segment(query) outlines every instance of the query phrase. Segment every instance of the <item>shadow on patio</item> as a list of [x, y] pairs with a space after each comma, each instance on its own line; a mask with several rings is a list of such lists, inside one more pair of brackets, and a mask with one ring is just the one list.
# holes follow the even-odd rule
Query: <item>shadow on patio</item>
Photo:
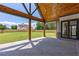
[[74, 40], [62, 40], [54, 38], [42, 38], [44, 39], [30, 40], [28, 42], [19, 44], [18, 45], [10, 46], [5, 48], [5, 47], [0, 49], [0, 55], [3, 56], [67, 56], [65, 55], [69, 56], [72, 55], [70, 56], [74, 55], [74, 56], [78, 55], [78, 46], [76, 45], [79, 45], [78, 41]]

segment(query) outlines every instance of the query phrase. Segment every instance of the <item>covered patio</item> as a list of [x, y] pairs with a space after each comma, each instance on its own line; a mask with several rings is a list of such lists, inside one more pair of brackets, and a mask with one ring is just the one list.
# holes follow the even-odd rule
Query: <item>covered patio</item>
[[11, 43], [5, 44], [0, 45], [0, 56], [78, 56], [79, 54], [79, 41], [77, 40], [72, 40], [68, 39], [70, 40], [65, 40], [61, 39], [60, 41], [60, 39], [52, 38], [47, 38], [41, 37], [43, 38], [38, 38], [31, 40], [27, 40], [15, 42]]
[[[60, 18], [61, 17], [73, 14], [79, 13], [78, 7], [79, 9], [79, 4], [73, 4], [75, 3], [71, 4], [62, 4], [54, 3], [56, 4], [52, 3], [45, 3], [47, 4], [40, 3], [34, 4], [38, 7], [32, 12], [31, 10], [32, 6], [31, 8], [31, 3], [29, 3], [29, 11], [27, 8], [25, 4], [26, 3], [22, 3], [22, 4], [25, 9], [27, 13], [22, 12], [8, 7], [3, 5], [0, 5], [0, 12], [2, 12], [17, 16], [19, 17], [28, 18], [29, 22], [29, 32], [28, 32], [29, 34], [28, 39], [30, 40], [27, 40], [16, 42], [5, 44], [1, 44], [0, 47], [0, 55], [7, 56], [29, 56], [27, 55], [32, 56], [73, 56], [71, 55], [75, 56], [79, 55], [79, 42], [78, 40], [74, 40], [66, 38], [61, 38], [61, 33], [62, 35], [61, 31], [61, 27]], [[31, 28], [31, 21], [33, 20], [38, 21], [43, 23], [44, 28], [43, 31], [43, 38], [39, 38], [33, 39], [31, 37], [31, 31], [32, 33]], [[51, 21], [56, 21], [57, 26], [56, 33], [57, 38], [52, 38], [46, 37], [45, 28], [46, 21], [47, 22], [53, 22]], [[41, 18], [36, 17], [32, 15], [36, 10], [39, 10], [41, 17]], [[77, 34], [79, 34], [78, 32]]]

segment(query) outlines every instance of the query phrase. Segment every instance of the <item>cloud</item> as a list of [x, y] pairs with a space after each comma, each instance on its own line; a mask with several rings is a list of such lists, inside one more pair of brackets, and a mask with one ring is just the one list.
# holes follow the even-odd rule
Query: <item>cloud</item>
[[[13, 25], [23, 24], [21, 23], [11, 22], [7, 21], [4, 21], [0, 22], [0, 24], [6, 25], [8, 27], [12, 26]], [[32, 23], [32, 27], [35, 28], [36, 27], [36, 23]], [[28, 23], [23, 23], [28, 25], [30, 24]]]
[[6, 24], [11, 25], [17, 25], [18, 23], [6, 21], [2, 21], [4, 22], [0, 22], [0, 24], [1, 24], [8, 25]]
[[[7, 21], [4, 21], [0, 22], [0, 24], [3, 24], [6, 25], [4, 24], [13, 25], [23, 24], [21, 23], [11, 22]], [[37, 23], [32, 23], [32, 25], [35, 25]], [[28, 25], [28, 23], [23, 23], [26, 24]]]

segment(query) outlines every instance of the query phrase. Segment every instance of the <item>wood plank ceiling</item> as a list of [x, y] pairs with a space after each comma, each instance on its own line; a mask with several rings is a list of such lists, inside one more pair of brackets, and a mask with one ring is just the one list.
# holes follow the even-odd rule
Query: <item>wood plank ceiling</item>
[[47, 4], [43, 3], [39, 3], [38, 5], [41, 12], [46, 21], [51, 21], [58, 20], [58, 18], [64, 16], [74, 14], [79, 13], [79, 3], [58, 3], [60, 4], [56, 3], [45, 3]]
[[42, 15], [46, 21], [56, 20], [57, 16], [56, 18], [57, 14], [56, 16], [56, 8], [57, 4], [49, 3], [40, 3], [38, 4], [39, 8], [40, 12], [41, 10]]

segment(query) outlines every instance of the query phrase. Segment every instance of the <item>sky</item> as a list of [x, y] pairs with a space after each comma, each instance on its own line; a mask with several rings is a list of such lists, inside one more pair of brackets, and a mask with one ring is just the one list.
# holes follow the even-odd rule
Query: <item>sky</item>
[[[22, 23], [27, 23], [27, 25], [29, 20], [25, 18], [20, 17], [9, 14], [1, 12], [0, 13], [0, 23], [6, 24], [9, 28], [11, 25]], [[21, 3], [1, 3], [2, 5], [15, 9], [20, 11], [23, 12], [27, 13], [25, 9], [24, 8]], [[38, 9], [33, 15], [33, 16], [41, 18], [39, 14]], [[31, 5], [32, 9], [32, 13], [35, 9], [37, 7], [32, 3]], [[32, 25], [34, 25], [34, 27], [37, 22], [36, 21], [32, 21]], [[28, 3], [27, 2], [26, 5], [28, 9], [29, 7]]]

